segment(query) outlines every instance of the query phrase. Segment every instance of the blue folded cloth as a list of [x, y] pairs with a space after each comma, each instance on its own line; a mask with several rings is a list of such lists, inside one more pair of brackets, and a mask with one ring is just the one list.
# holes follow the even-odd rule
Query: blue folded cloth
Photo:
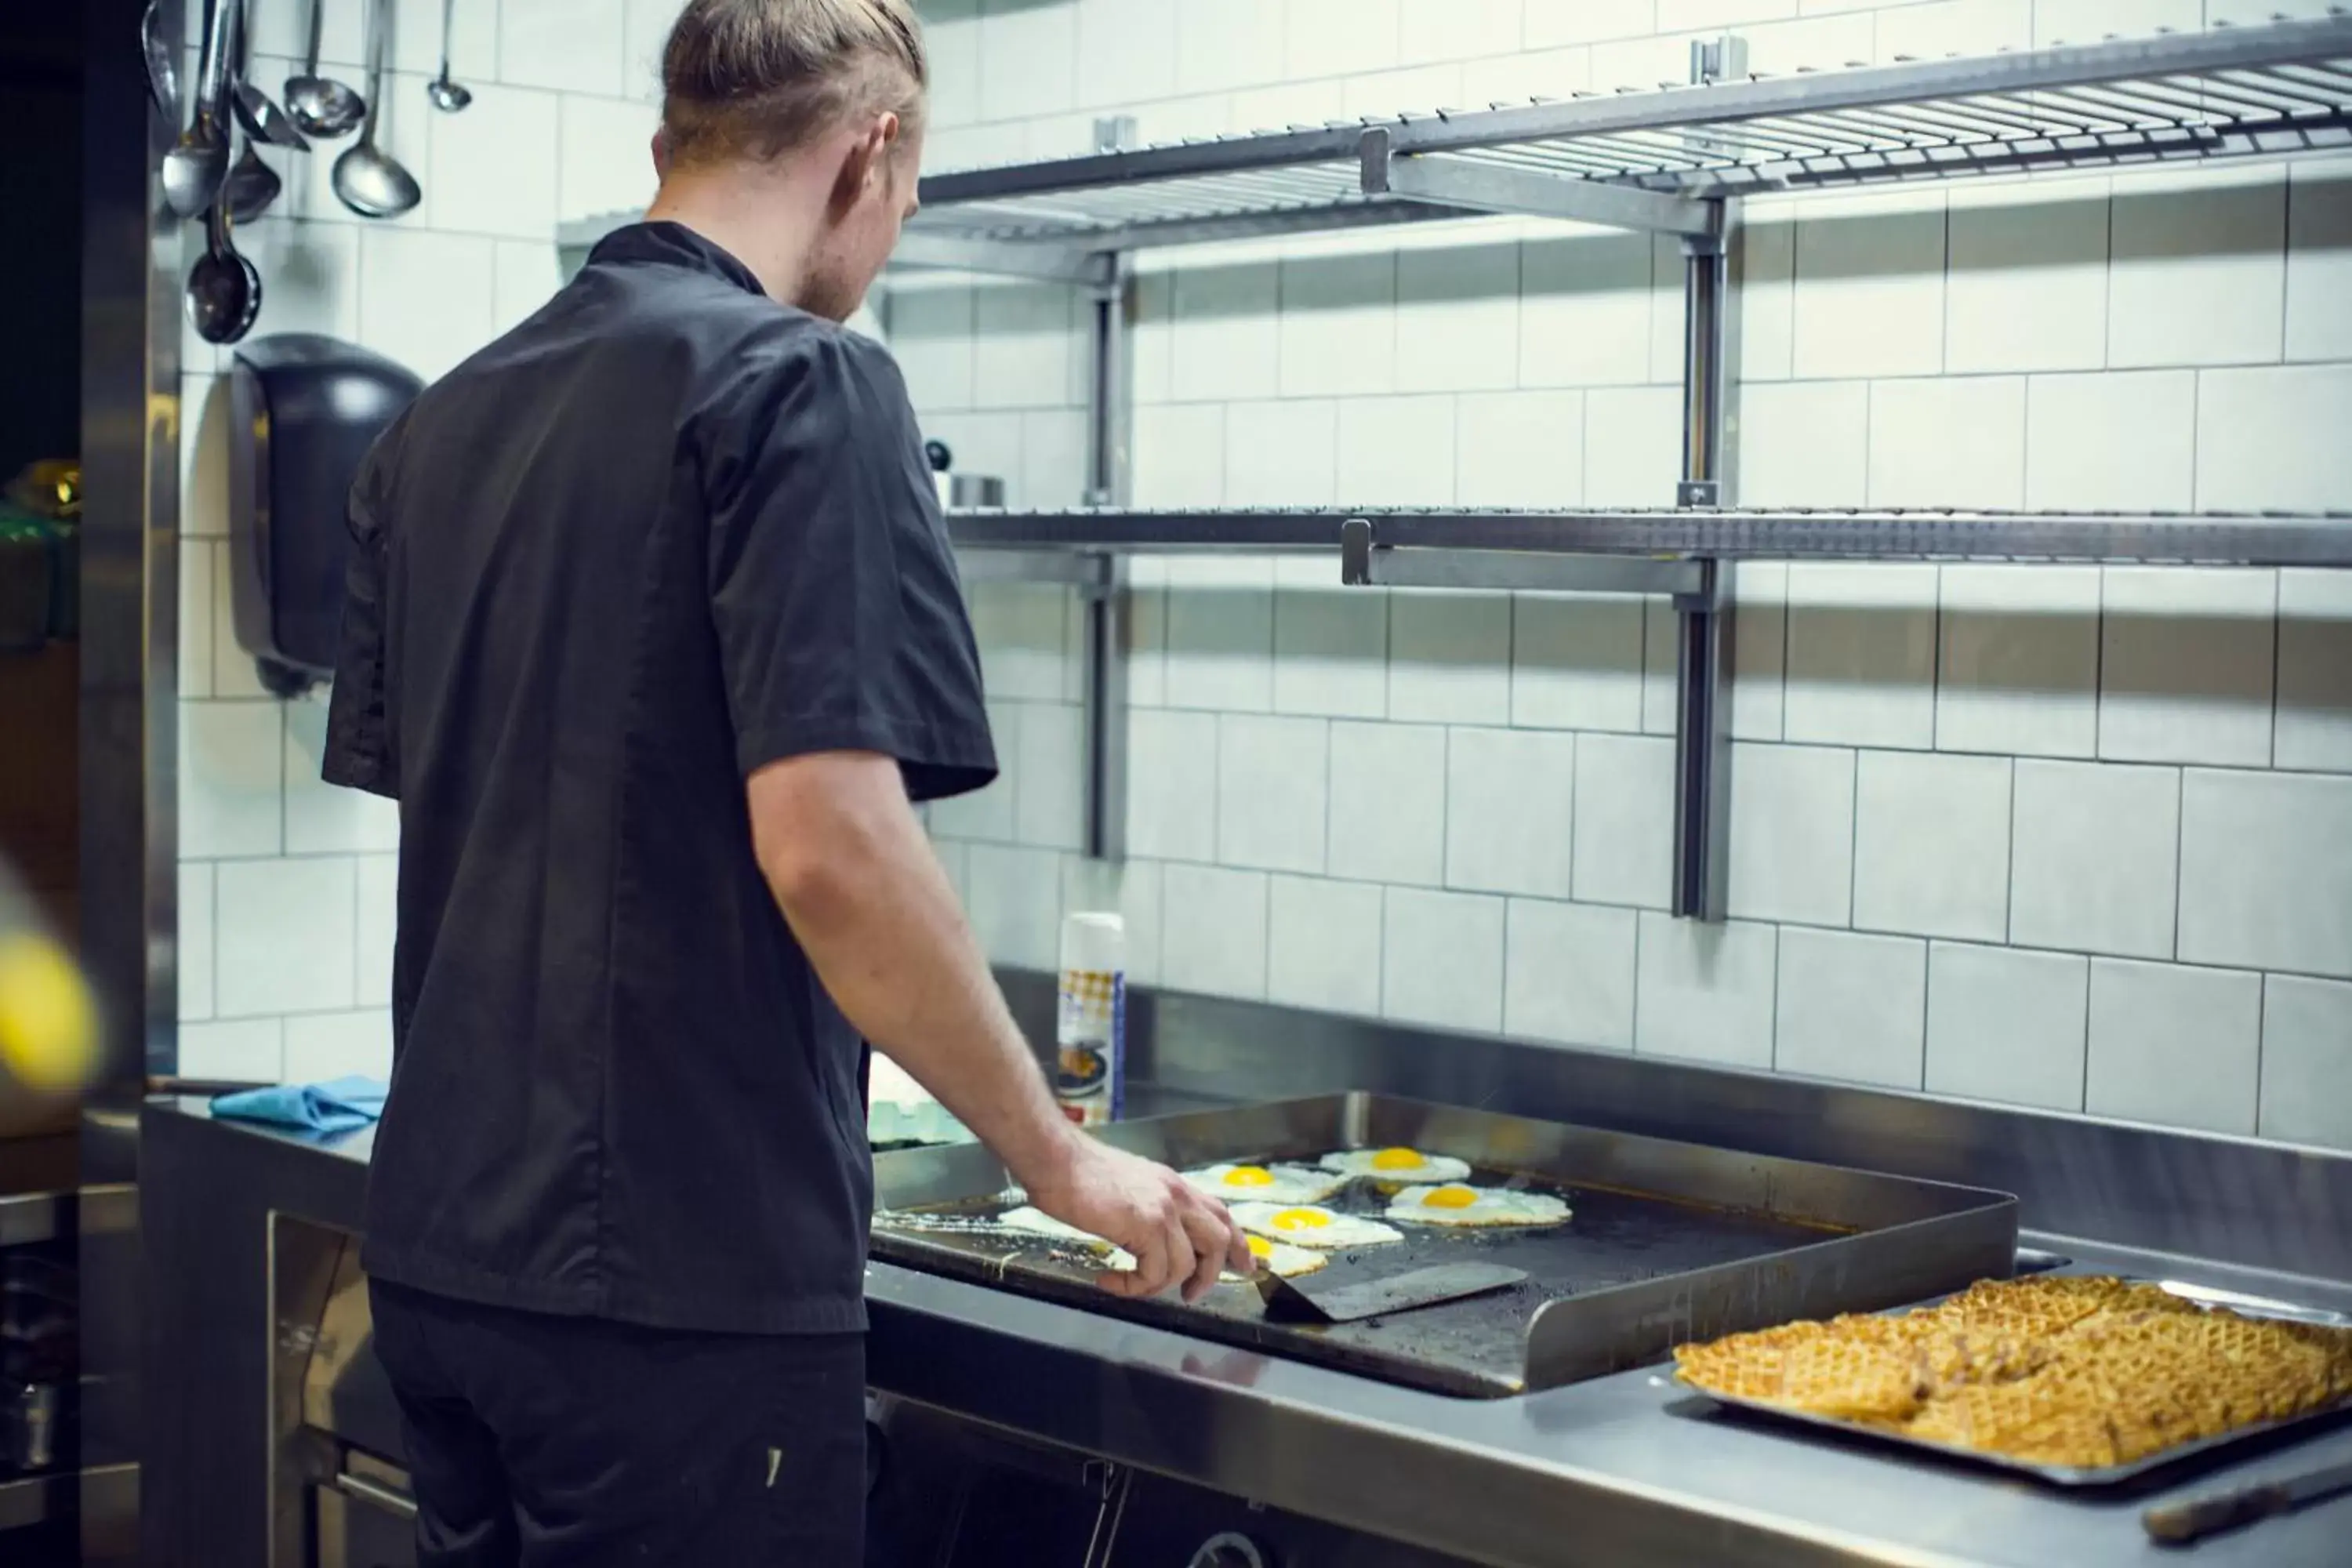
[[331, 1133], [353, 1131], [378, 1120], [388, 1090], [382, 1081], [355, 1075], [320, 1084], [275, 1086], [238, 1091], [215, 1097], [210, 1104], [215, 1117]]

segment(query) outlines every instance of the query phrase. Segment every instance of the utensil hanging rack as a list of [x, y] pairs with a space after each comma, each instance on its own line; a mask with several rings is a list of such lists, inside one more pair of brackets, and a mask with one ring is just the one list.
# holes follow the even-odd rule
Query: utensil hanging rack
[[[1091, 153], [929, 175], [896, 262], [1079, 285], [1091, 296], [1087, 509], [1045, 512], [954, 512], [948, 521], [972, 575], [1076, 583], [1085, 600], [1086, 852], [1111, 859], [1124, 854], [1126, 557], [1172, 552], [1334, 552], [1348, 584], [1669, 594], [1679, 615], [1675, 913], [1723, 919], [1729, 785], [1730, 565], [1741, 560], [2155, 562], [2352, 567], [2352, 516], [1755, 510], [1732, 506], [1727, 405], [1736, 385], [1727, 239], [1739, 198], [2002, 174], [2297, 155], [2352, 147], [2352, 16], [1776, 76], [1748, 75], [1737, 37], [1694, 43], [1691, 84], [1133, 147], [1127, 121], [1102, 121]], [[1684, 439], [1675, 510], [1124, 510], [1128, 416], [1121, 394], [1131, 253], [1148, 248], [1479, 216], [1552, 217], [1678, 237], [1685, 257]], [[565, 228], [566, 248], [586, 246], [619, 218]]]

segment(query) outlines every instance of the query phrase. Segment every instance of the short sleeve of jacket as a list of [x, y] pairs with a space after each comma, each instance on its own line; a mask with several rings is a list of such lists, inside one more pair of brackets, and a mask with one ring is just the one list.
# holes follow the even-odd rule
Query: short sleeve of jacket
[[823, 751], [871, 751], [896, 758], [917, 801], [982, 788], [996, 774], [974, 640], [911, 407], [894, 363], [880, 346], [802, 317], [746, 351], [732, 384], [702, 413], [698, 442], [709, 512], [709, 589], [740, 767], [745, 776], [775, 760]]
[[398, 783], [387, 710], [383, 606], [386, 546], [382, 522], [385, 509], [376, 486], [381, 468], [375, 451], [363, 461], [349, 500], [347, 517], [352, 544], [347, 569], [341, 640], [331, 696], [327, 735], [321, 771], [324, 781], [397, 799]]

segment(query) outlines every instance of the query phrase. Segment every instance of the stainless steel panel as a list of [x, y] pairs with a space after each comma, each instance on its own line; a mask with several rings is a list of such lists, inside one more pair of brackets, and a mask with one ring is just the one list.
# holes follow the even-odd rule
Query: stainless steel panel
[[398, 1406], [381, 1363], [373, 1356], [372, 1316], [366, 1279], [359, 1267], [357, 1243], [352, 1240], [342, 1247], [301, 1377], [298, 1422], [388, 1462], [405, 1459], [404, 1440]]
[[[133, 1121], [144, 1076], [176, 1060], [177, 720], [180, 362], [180, 226], [157, 219], [152, 157], [175, 132], [152, 107], [140, 51], [129, 47], [143, 20], [141, 0], [89, 0], [83, 5], [81, 433], [84, 497], [80, 622], [79, 954], [100, 999], [106, 1027], [104, 1070], [86, 1103], [79, 1142], [79, 1181], [119, 1193], [138, 1175]], [[82, 1478], [75, 1497], [85, 1563], [136, 1561], [142, 1338], [141, 1243], [127, 1197], [82, 1204], [77, 1260], [81, 1367], [78, 1427]], [[182, 47], [184, 7], [154, 6], [156, 40], [174, 58]]]

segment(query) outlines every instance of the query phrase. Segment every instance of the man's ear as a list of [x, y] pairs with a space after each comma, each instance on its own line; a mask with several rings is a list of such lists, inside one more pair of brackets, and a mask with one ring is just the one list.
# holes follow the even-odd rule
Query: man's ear
[[895, 138], [897, 116], [887, 114], [871, 125], [849, 143], [832, 194], [832, 203], [836, 213], [845, 213], [878, 184], [887, 184], [888, 174], [887, 161], [890, 143]]
[[673, 152], [670, 135], [666, 125], [657, 128], [651, 140], [650, 149], [657, 181], [666, 180], [669, 174]]

